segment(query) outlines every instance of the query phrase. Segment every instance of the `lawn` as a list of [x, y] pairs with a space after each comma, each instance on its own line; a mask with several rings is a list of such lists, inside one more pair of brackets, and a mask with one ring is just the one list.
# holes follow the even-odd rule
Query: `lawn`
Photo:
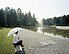
[[0, 28], [0, 54], [16, 54], [14, 52], [14, 48], [12, 42], [13, 44], [13, 36], [7, 37], [7, 34], [10, 29], [11, 28]]

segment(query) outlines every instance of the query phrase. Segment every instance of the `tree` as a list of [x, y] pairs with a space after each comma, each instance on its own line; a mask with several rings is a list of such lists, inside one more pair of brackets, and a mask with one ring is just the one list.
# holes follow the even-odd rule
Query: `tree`
[[24, 26], [29, 26], [27, 25], [28, 21], [28, 17], [27, 14], [25, 14], [24, 19]]
[[45, 19], [43, 17], [42, 21], [42, 25], [40, 25], [44, 27], [45, 23]]
[[5, 25], [5, 21], [4, 12], [3, 8], [1, 9], [0, 10], [0, 27], [4, 27]]
[[57, 17], [56, 21], [56, 25], [59, 26], [63, 25], [62, 24], [62, 22], [61, 17]]
[[34, 26], [38, 25], [38, 23], [36, 19], [35, 14], [33, 14], [32, 21], [32, 26]]
[[10, 25], [11, 27], [15, 27], [16, 25], [17, 19], [17, 15], [15, 9], [10, 9]]
[[29, 12], [27, 15], [28, 19], [27, 17], [27, 26], [32, 26], [32, 17], [30, 11]]
[[22, 16], [21, 21], [21, 26], [23, 27], [25, 24], [25, 19], [24, 21], [25, 17], [23, 12], [21, 15]]
[[66, 15], [63, 15], [62, 18], [62, 26], [65, 26], [66, 24]]
[[66, 19], [66, 23], [68, 27], [69, 25], [69, 15], [67, 15]]
[[5, 13], [6, 25], [8, 27], [10, 27], [10, 21], [11, 23], [10, 16], [10, 8], [8, 7], [6, 8], [5, 9]]
[[18, 8], [17, 11], [17, 20], [18, 24], [17, 22], [18, 26], [21, 26], [22, 14], [22, 12], [20, 8]]
[[56, 25], [56, 19], [58, 18], [54, 17], [53, 18], [53, 24]]
[[36, 26], [37, 22], [38, 23], [36, 19], [34, 13], [32, 18], [31, 14], [29, 10], [29, 13], [26, 13], [24, 16], [24, 12], [23, 14], [20, 8], [17, 9], [17, 13], [15, 9], [11, 8], [11, 9], [8, 7], [6, 7], [5, 10], [1, 9], [0, 10], [0, 27], [6, 26], [7, 27], [13, 27], [20, 26], [20, 27], [27, 26]]

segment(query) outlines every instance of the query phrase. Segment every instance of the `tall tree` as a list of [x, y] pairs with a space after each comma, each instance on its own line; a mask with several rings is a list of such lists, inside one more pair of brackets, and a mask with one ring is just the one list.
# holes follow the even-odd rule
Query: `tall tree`
[[22, 16], [21, 19], [21, 26], [23, 27], [25, 23], [25, 17], [23, 12], [21, 15]]
[[10, 9], [10, 25], [11, 27], [15, 27], [16, 26], [17, 16], [15, 9]]
[[37, 26], [38, 24], [37, 20], [36, 19], [35, 14], [33, 14], [32, 23], [33, 26]]
[[27, 14], [25, 14], [24, 19], [24, 26], [28, 26], [28, 18]]
[[5, 25], [5, 21], [4, 12], [3, 8], [1, 9], [0, 10], [0, 27], [4, 27]]
[[8, 27], [10, 27], [10, 21], [11, 23], [10, 16], [10, 8], [8, 7], [6, 8], [5, 9], [5, 13], [6, 25]]
[[53, 24], [56, 25], [56, 19], [58, 18], [54, 17], [53, 18]]
[[15, 9], [11, 8], [11, 9], [8, 7], [6, 7], [5, 10], [1, 9], [0, 10], [0, 26], [12, 27], [19, 26], [23, 26], [21, 27], [26, 26], [36, 26], [37, 22], [38, 23], [36, 19], [34, 13], [32, 18], [31, 14], [30, 10], [28, 14], [27, 12], [24, 16], [24, 12], [23, 14], [20, 8], [17, 9], [17, 13]]
[[28, 16], [27, 20], [27, 24], [28, 26], [32, 26], [32, 18], [30, 10], [29, 13], [26, 15]]
[[18, 8], [17, 11], [17, 21], [19, 26], [21, 26], [21, 22], [22, 16], [22, 12], [20, 8]]

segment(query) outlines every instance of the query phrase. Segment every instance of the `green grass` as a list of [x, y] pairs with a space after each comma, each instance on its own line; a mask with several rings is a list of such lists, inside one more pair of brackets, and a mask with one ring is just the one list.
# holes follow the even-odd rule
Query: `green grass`
[[7, 33], [9, 32], [10, 28], [1, 28], [0, 31], [0, 54], [16, 54], [14, 52], [14, 48], [12, 42], [13, 44], [13, 36], [7, 37]]

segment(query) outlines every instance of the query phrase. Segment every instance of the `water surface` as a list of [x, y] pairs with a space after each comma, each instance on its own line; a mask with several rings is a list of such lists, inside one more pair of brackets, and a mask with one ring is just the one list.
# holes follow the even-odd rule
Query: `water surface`
[[38, 27], [36, 28], [29, 28], [30, 30], [43, 34], [55, 37], [60, 38], [62, 38], [69, 39], [69, 30], [59, 30], [54, 27]]

